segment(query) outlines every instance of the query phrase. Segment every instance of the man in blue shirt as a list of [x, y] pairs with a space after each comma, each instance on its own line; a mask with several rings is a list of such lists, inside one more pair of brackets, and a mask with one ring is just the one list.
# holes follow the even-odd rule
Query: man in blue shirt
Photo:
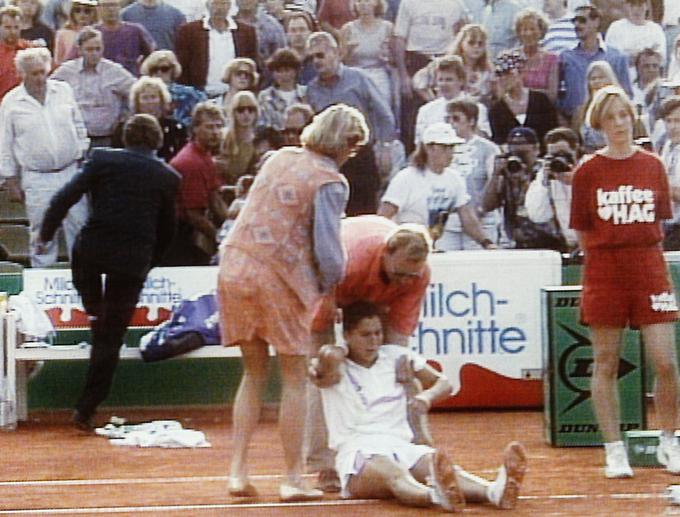
[[377, 195], [381, 185], [380, 171], [389, 171], [391, 167], [390, 158], [390, 150], [396, 135], [396, 124], [391, 109], [370, 78], [360, 69], [345, 66], [341, 63], [339, 46], [330, 34], [323, 32], [315, 32], [310, 35], [307, 41], [307, 55], [311, 58], [318, 75], [308, 84], [307, 95], [308, 102], [317, 113], [333, 104], [343, 103], [356, 108], [363, 113], [369, 123], [372, 143], [375, 144], [375, 151], [369, 146], [364, 147], [341, 168], [341, 172], [346, 176], [350, 184], [350, 197], [347, 207], [347, 215], [372, 214], [377, 210]]
[[563, 89], [558, 105], [563, 115], [570, 120], [574, 113], [585, 100], [586, 92], [586, 75], [587, 69], [591, 62], [601, 60], [608, 62], [614, 71], [621, 85], [628, 95], [632, 97], [632, 90], [628, 70], [628, 61], [626, 56], [618, 50], [605, 44], [599, 32], [601, 17], [599, 10], [593, 6], [585, 5], [576, 9], [574, 20], [575, 28], [579, 43], [576, 48], [562, 52], [560, 59], [561, 76], [563, 83]]
[[123, 21], [138, 23], [145, 27], [154, 39], [157, 49], [175, 50], [175, 38], [178, 27], [186, 22], [184, 14], [176, 8], [159, 0], [138, 0], [123, 9], [121, 13], [121, 17]]

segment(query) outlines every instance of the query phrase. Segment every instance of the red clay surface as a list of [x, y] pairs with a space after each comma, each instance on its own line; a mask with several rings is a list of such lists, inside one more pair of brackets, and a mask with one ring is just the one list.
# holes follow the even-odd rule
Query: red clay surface
[[[68, 425], [69, 413], [31, 413], [29, 422], [21, 424], [16, 432], [0, 433], [0, 515], [156, 515], [173, 516], [236, 515], [271, 516], [280, 515], [319, 516], [326, 515], [377, 516], [438, 515], [438, 511], [405, 508], [388, 501], [343, 501], [331, 495], [319, 504], [278, 504], [277, 493], [282, 456], [276, 425], [268, 410], [254, 440], [251, 456], [251, 475], [261, 495], [257, 500], [240, 501], [230, 497], [226, 490], [231, 437], [229, 411], [223, 408], [196, 409], [102, 411], [102, 420], [114, 413], [135, 422], [156, 419], [179, 419], [187, 427], [204, 431], [213, 447], [205, 449], [137, 449], [111, 446], [105, 438], [80, 435]], [[535, 411], [448, 412], [431, 414], [433, 433], [438, 444], [466, 470], [493, 479], [504, 445], [511, 440], [520, 440], [528, 450], [529, 468], [518, 507], [512, 511], [501, 511], [487, 505], [469, 505], [463, 514], [476, 515], [586, 516], [680, 515], [680, 506], [670, 506], [662, 495], [666, 487], [680, 480], [659, 469], [636, 468], [634, 479], [611, 481], [604, 479], [602, 469], [603, 454], [600, 448], [552, 448], [544, 442], [542, 427], [542, 413]]]

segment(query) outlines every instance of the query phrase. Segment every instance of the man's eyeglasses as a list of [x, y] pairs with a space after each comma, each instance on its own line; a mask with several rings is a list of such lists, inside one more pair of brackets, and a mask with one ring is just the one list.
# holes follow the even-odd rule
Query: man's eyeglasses
[[235, 109], [235, 112], [240, 114], [248, 112], [249, 113], [255, 113], [257, 110], [257, 108], [253, 106], [240, 106]]
[[170, 65], [160, 65], [155, 67], [154, 66], [151, 70], [150, 69], [151, 73], [156, 73], [158, 72], [163, 73], [167, 73], [171, 71], [172, 71], [173, 67]]

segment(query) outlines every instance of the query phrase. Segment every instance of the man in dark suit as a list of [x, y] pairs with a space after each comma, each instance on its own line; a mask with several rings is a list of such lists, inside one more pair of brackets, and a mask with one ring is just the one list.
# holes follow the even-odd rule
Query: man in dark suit
[[228, 15], [231, 5], [231, 0], [207, 0], [208, 17], [185, 24], [179, 28], [176, 41], [176, 53], [183, 70], [179, 82], [204, 90], [212, 97], [220, 95], [226, 91], [227, 84], [222, 83], [223, 69], [234, 57], [248, 57], [258, 62], [256, 31], [253, 27], [237, 22]]
[[[123, 338], [149, 270], [158, 263], [172, 239], [176, 224], [175, 200], [180, 181], [180, 176], [154, 153], [162, 145], [163, 133], [155, 117], [140, 113], [132, 117], [125, 124], [123, 137], [126, 148], [121, 150], [104, 148], [95, 149], [81, 172], [54, 195], [44, 216], [38, 246], [43, 246], [51, 240], [69, 209], [84, 195], [88, 195], [92, 204], [90, 214], [73, 247], [72, 271], [73, 281], [91, 321], [92, 349], [85, 385], [73, 417], [74, 424], [83, 431], [94, 428], [92, 420], [97, 407], [108, 395], [118, 361]], [[102, 274], [107, 276], [102, 286]]]

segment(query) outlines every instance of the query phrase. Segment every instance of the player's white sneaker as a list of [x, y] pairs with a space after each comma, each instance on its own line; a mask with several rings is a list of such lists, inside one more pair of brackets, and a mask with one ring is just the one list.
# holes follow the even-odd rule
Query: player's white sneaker
[[434, 502], [444, 510], [448, 512], [462, 512], [465, 506], [465, 501], [463, 493], [457, 483], [456, 475], [452, 464], [447, 456], [444, 452], [437, 450], [434, 455], [431, 466], [429, 482], [434, 490]]
[[667, 438], [661, 436], [659, 444], [657, 448], [657, 459], [661, 464], [665, 466], [667, 471], [676, 475], [680, 475], [680, 444], [677, 437]]
[[606, 459], [605, 476], [608, 478], [629, 478], [633, 477], [633, 472], [629, 464], [627, 453], [622, 441], [611, 444], [607, 444], [605, 448], [606, 454]]
[[511, 509], [515, 507], [519, 494], [520, 489], [527, 467], [527, 463], [526, 452], [523, 446], [518, 442], [511, 442], [506, 448], [503, 455], [503, 464], [500, 468], [496, 480], [487, 488], [487, 496], [490, 502], [496, 506], [503, 509]]

